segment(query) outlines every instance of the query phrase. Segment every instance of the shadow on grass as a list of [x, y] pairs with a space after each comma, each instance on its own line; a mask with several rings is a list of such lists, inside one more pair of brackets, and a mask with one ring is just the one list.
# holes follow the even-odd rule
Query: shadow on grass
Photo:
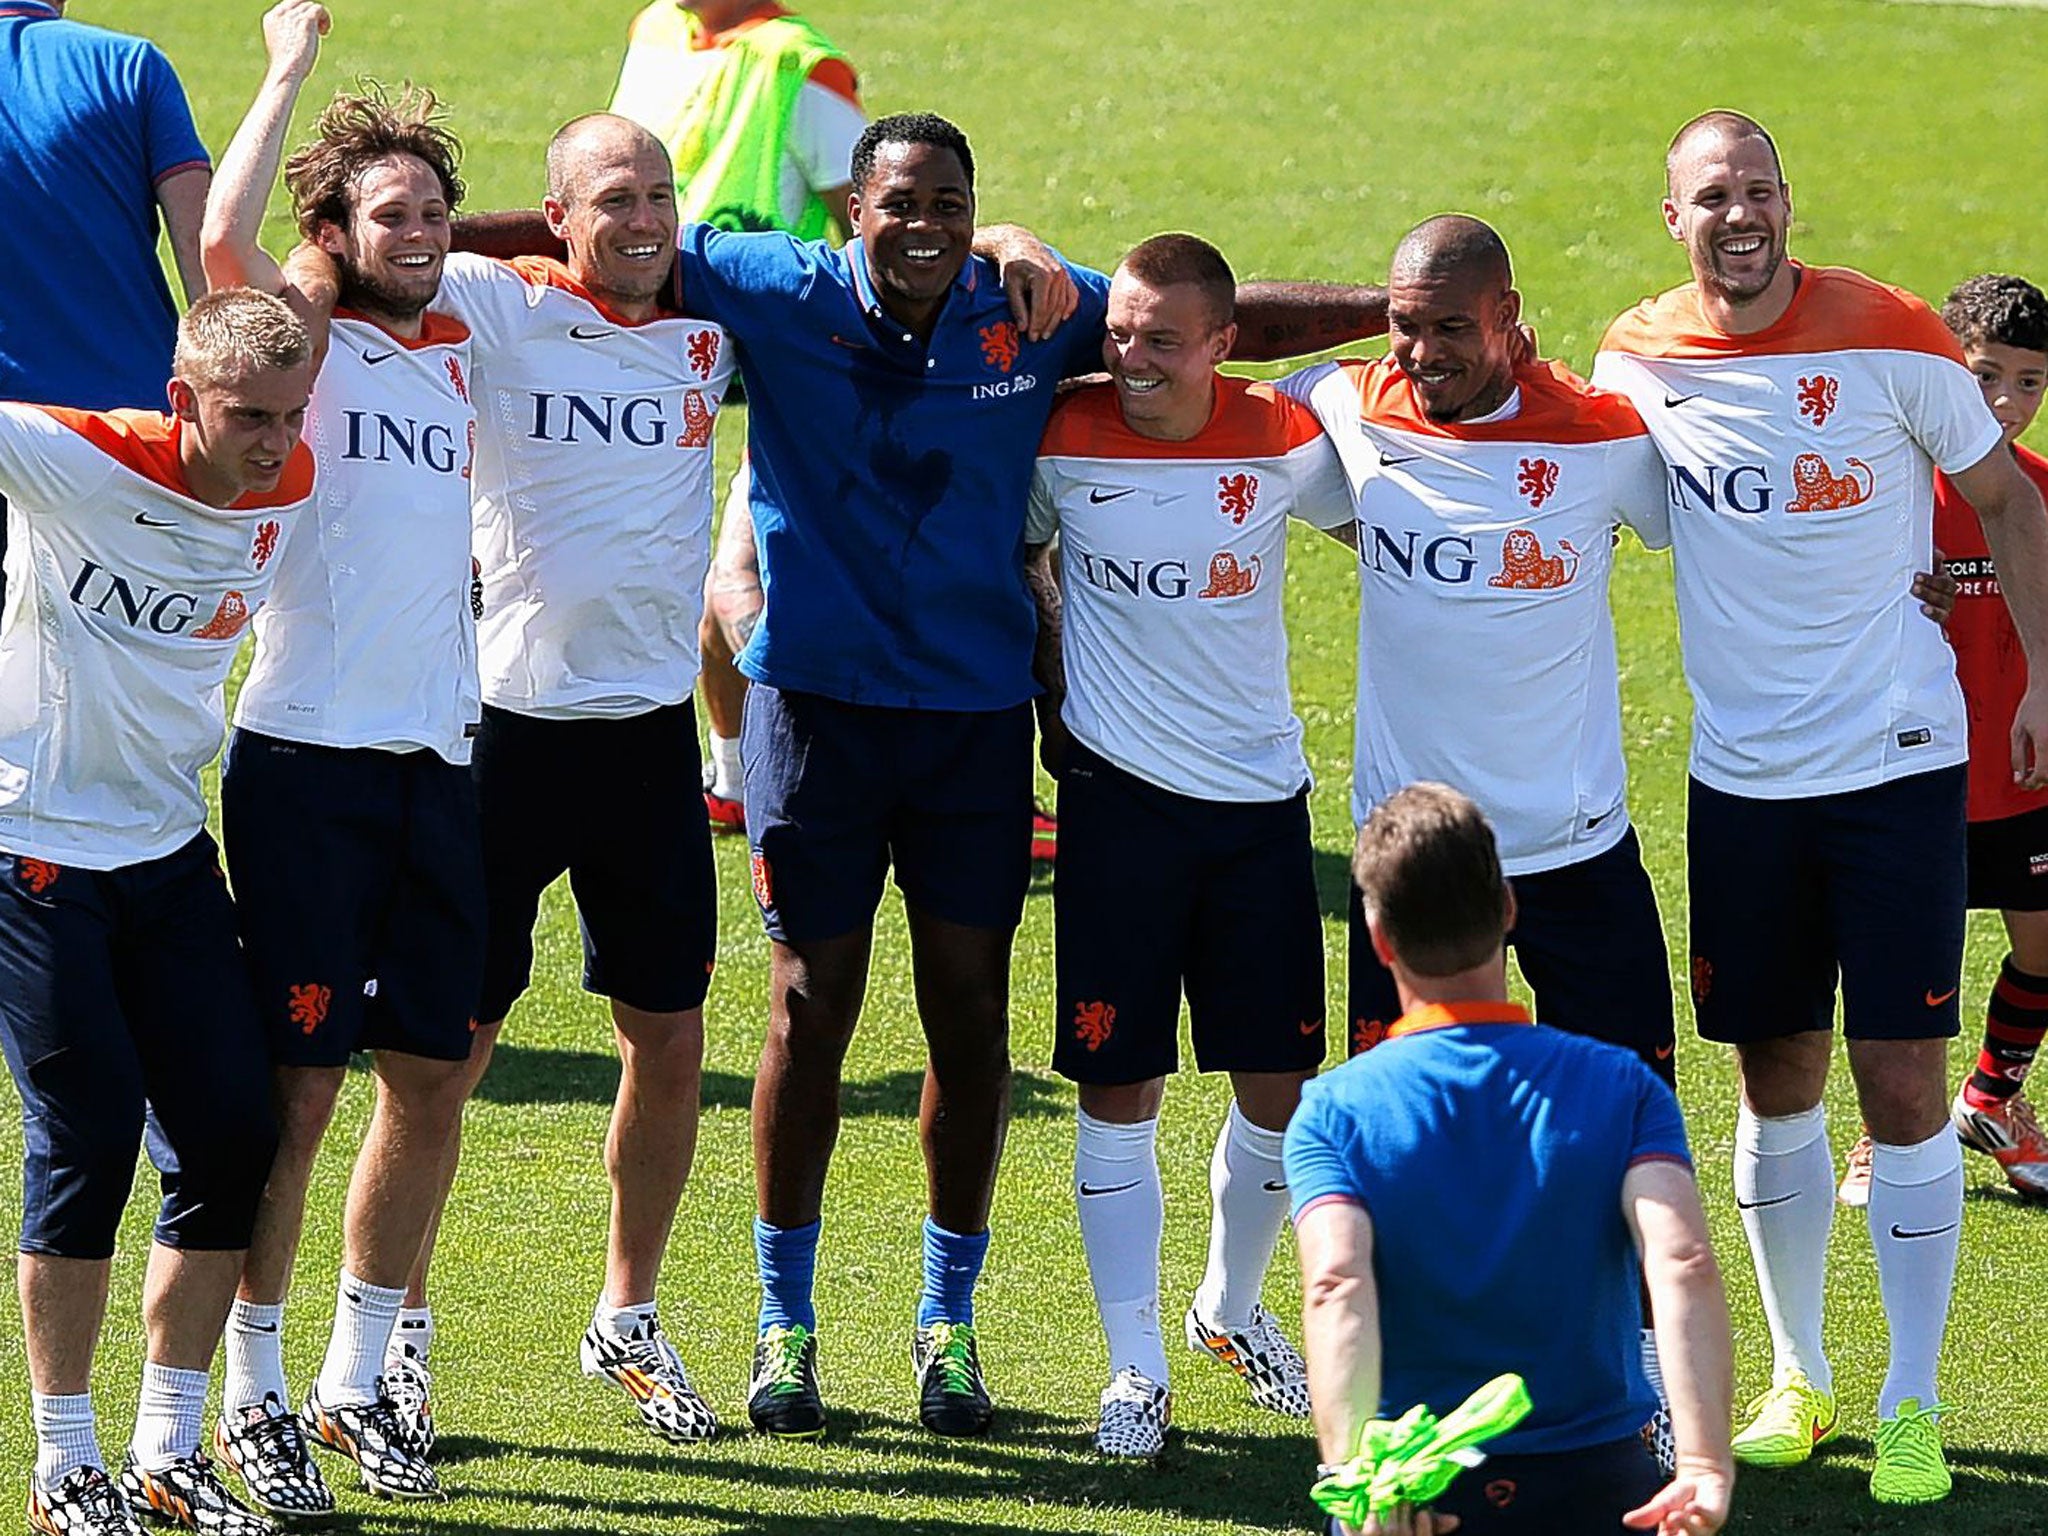
[[[1175, 1437], [1158, 1464], [1109, 1462], [1092, 1455], [1090, 1422], [1006, 1408], [988, 1441], [937, 1441], [909, 1420], [834, 1410], [830, 1439], [818, 1446], [778, 1446], [729, 1434], [704, 1447], [673, 1453], [522, 1444], [474, 1439], [459, 1442], [464, 1459], [562, 1460], [624, 1474], [606, 1508], [613, 1517], [659, 1521], [711, 1521], [722, 1532], [773, 1530], [803, 1536], [893, 1536], [912, 1531], [951, 1536], [990, 1530], [988, 1502], [1004, 1500], [1089, 1511], [1100, 1523], [1062, 1527], [1088, 1536], [1117, 1536], [1146, 1527], [1148, 1514], [1211, 1521], [1242, 1531], [1295, 1531], [1308, 1527], [1304, 1489], [1316, 1453], [1304, 1430], [1271, 1436], [1196, 1432]], [[962, 1505], [962, 1519], [835, 1512], [829, 1515], [797, 1514], [781, 1506], [797, 1491], [871, 1499], [903, 1498]], [[588, 1499], [542, 1490], [472, 1486], [454, 1492], [535, 1509], [539, 1528], [561, 1530], [560, 1514], [589, 1508]], [[677, 1476], [713, 1479], [734, 1491], [729, 1501], [663, 1491], [663, 1480]], [[480, 1530], [485, 1527], [436, 1518], [436, 1531]], [[777, 1509], [770, 1525], [756, 1512]], [[490, 1529], [520, 1530], [500, 1521]]]
[[[542, 1050], [501, 1042], [474, 1097], [500, 1105], [582, 1103], [605, 1104], [613, 1102], [618, 1086], [619, 1062], [615, 1054], [572, 1050]], [[904, 1118], [916, 1115], [922, 1091], [922, 1068], [891, 1073], [877, 1078], [847, 1081], [842, 1087], [842, 1114], [850, 1118], [877, 1116]], [[1040, 1118], [1071, 1113], [1070, 1089], [1051, 1079], [1020, 1072], [1013, 1078], [1012, 1109], [1013, 1118]], [[702, 1102], [706, 1108], [745, 1109], [750, 1105], [754, 1079], [730, 1072], [708, 1071], [703, 1078]]]
[[1941, 1503], [1912, 1507], [1880, 1505], [1871, 1499], [1867, 1485], [1875, 1450], [1868, 1439], [1844, 1435], [1803, 1466], [1770, 1472], [1745, 1472], [1738, 1480], [1734, 1509], [1726, 1530], [1739, 1533], [1813, 1532], [1837, 1536], [1910, 1536], [1969, 1531], [2010, 1536], [2041, 1529], [2039, 1513], [2048, 1481], [2048, 1455], [1950, 1445], [1945, 1454], [1954, 1476], [1954, 1493]]
[[1341, 921], [1348, 917], [1351, 879], [1348, 853], [1317, 847], [1314, 851], [1314, 869], [1320, 909], [1324, 918]]

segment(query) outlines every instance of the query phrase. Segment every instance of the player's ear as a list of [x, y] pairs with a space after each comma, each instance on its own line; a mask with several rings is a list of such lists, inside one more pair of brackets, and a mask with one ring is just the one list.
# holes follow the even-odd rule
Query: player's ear
[[1238, 332], [1238, 325], [1233, 321], [1220, 328], [1213, 336], [1211, 345], [1212, 362], [1219, 364], [1228, 358], [1234, 349]]
[[167, 383], [167, 395], [172, 415], [180, 420], [190, 422], [197, 420], [196, 392], [188, 382], [181, 378], [174, 377]]
[[340, 226], [330, 221], [321, 221], [316, 226], [312, 242], [316, 247], [331, 257], [341, 257], [347, 253], [346, 237]]
[[1521, 312], [1521, 296], [1518, 290], [1511, 287], [1505, 291], [1501, 301], [1499, 313], [1500, 323], [1504, 329], [1511, 329], [1519, 323]]
[[1516, 924], [1518, 905], [1512, 881], [1503, 878], [1503, 934], [1512, 932]]
[[1668, 196], [1662, 201], [1662, 211], [1668, 234], [1675, 241], [1683, 241], [1684, 236], [1679, 209], [1673, 199]]
[[1367, 912], [1367, 929], [1373, 952], [1383, 966], [1391, 970], [1395, 961], [1395, 954], [1376, 915]]
[[551, 195], [543, 197], [541, 209], [551, 234], [566, 241], [567, 224], [569, 211], [565, 203]]

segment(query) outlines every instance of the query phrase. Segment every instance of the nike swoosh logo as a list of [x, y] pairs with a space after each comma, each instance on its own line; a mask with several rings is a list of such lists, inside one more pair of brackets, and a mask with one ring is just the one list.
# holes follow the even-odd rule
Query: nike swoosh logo
[[275, 1334], [279, 1332], [279, 1324], [253, 1324], [249, 1325], [253, 1331]]
[[604, 328], [582, 326], [570, 327], [569, 336], [574, 339], [587, 341], [605, 339], [617, 334], [615, 330]]
[[1089, 502], [1093, 505], [1098, 505], [1117, 500], [1135, 493], [1135, 488], [1124, 489], [1105, 493], [1097, 489], [1091, 489], [1089, 493]]
[[1417, 461], [1421, 455], [1401, 456], [1390, 456], [1386, 451], [1382, 450], [1379, 456], [1379, 463], [1381, 467], [1391, 467]]
[[1743, 1201], [1738, 1195], [1736, 1203], [1739, 1209], [1748, 1210], [1763, 1208], [1785, 1203], [1797, 1197], [1799, 1192], [1795, 1191], [1784, 1195], [1767, 1199], [1750, 1202]]
[[173, 528], [179, 525], [174, 520], [160, 519], [154, 518], [145, 513], [136, 513], [133, 518], [133, 522], [140, 526], [156, 528]]
[[1954, 1230], [1958, 1224], [1952, 1223], [1935, 1229], [1919, 1230], [1905, 1229], [1895, 1222], [1890, 1228], [1890, 1235], [1897, 1239], [1912, 1239], [1925, 1238], [1944, 1234]]
[[1287, 1192], [1289, 1186], [1283, 1181], [1269, 1181], [1263, 1181], [1263, 1189], [1268, 1192], [1279, 1193]]
[[365, 352], [361, 355], [363, 363], [367, 366], [375, 366], [397, 355], [396, 350], [388, 350], [377, 353]]
[[848, 339], [834, 332], [830, 337], [831, 343], [850, 350], [868, 350], [866, 343]]
[[1664, 397], [1664, 406], [1668, 409], [1675, 409], [1700, 397], [1698, 392], [1680, 396], [1674, 396], [1668, 393]]
[[1103, 1196], [1122, 1192], [1135, 1188], [1139, 1181], [1135, 1180], [1115, 1186], [1092, 1186], [1084, 1182], [1080, 1186], [1079, 1192], [1084, 1197]]
[[1305, 1037], [1311, 1037], [1323, 1033], [1326, 1021], [1319, 1019], [1314, 1021], [1304, 1021], [1299, 1026], [1300, 1033]]
[[1954, 998], [1957, 994], [1957, 988], [1952, 988], [1938, 995], [1930, 988], [1925, 994], [1925, 1004], [1931, 1008], [1937, 1008]]

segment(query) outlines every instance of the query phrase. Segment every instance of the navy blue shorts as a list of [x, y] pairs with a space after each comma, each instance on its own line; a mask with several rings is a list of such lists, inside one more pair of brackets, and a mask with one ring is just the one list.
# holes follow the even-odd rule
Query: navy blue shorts
[[687, 701], [623, 718], [542, 719], [485, 706], [472, 764], [481, 821], [488, 919], [484, 982], [477, 1018], [500, 1022], [531, 981], [534, 927], [543, 891], [566, 871], [582, 929], [585, 990], [648, 1013], [684, 1012], [703, 1005], [717, 950], [716, 878], [701, 785], [701, 758], [692, 706]]
[[[1653, 1497], [1665, 1483], [1639, 1436], [1631, 1437], [1579, 1450], [1542, 1454], [1490, 1456], [1476, 1468], [1461, 1473], [1430, 1509], [1460, 1519], [1459, 1536], [1628, 1536], [1621, 1517]], [[1333, 1519], [1327, 1528], [1332, 1533], [1339, 1529]]]
[[1030, 874], [1034, 722], [1029, 704], [989, 712], [929, 710], [854, 704], [756, 683], [748, 690], [742, 729], [746, 816], [755, 895], [771, 938], [784, 942], [819, 941], [870, 927], [890, 866], [907, 903], [934, 918], [970, 927], [1013, 931], [1020, 920]]
[[259, 1012], [278, 1064], [299, 1067], [339, 1066], [356, 1050], [389, 1050], [432, 1059], [460, 1061], [469, 1057], [482, 978], [485, 898], [475, 794], [468, 769], [425, 750], [403, 752], [297, 743], [239, 729], [231, 734], [223, 764], [221, 798], [225, 851]]
[[1148, 1081], [1174, 1072], [1182, 994], [1187, 998], [1195, 1056], [1200, 1071], [1311, 1073], [1326, 1055], [1324, 953], [1306, 789], [1289, 799], [1263, 803], [1224, 803], [1187, 797], [1150, 784], [1076, 743], [1071, 744], [1059, 791], [1060, 849], [1055, 876], [1056, 1028], [1052, 1067], [1078, 1084], [1117, 1085]]
[[235, 918], [212, 840], [202, 833], [171, 855], [103, 873], [0, 853], [0, 1044], [22, 1102], [24, 1132], [22, 1252], [95, 1260], [111, 1256], [147, 1123], [149, 1152], [160, 1173], [162, 1198], [154, 1235], [166, 1247], [195, 1250], [245, 1249], [276, 1146], [270, 1063], [237, 939]]
[[2029, 912], [2048, 911], [2048, 803], [2042, 808], [1994, 820], [1969, 822], [1967, 830], [1967, 904], [1970, 909]]
[[1730, 795], [1693, 780], [1689, 784], [1687, 840], [1694, 1008], [1701, 1037], [1733, 1045], [1832, 1027], [1838, 978], [1847, 1038], [1912, 1040], [1954, 1037], [1960, 1030], [1958, 998], [1966, 917], [1966, 768], [1958, 766], [1913, 775], [1866, 789], [1806, 798], [1767, 800]]
[[[1518, 919], [1507, 940], [1535, 997], [1535, 1016], [1547, 1025], [1622, 1046], [1640, 1056], [1668, 1085], [1674, 1083], [1675, 1025], [1668, 953], [1655, 896], [1633, 827], [1611, 849], [1560, 868], [1512, 877]], [[1348, 993], [1352, 1055], [1377, 1043], [1401, 1011], [1392, 976], [1372, 951], [1360, 896], [1354, 885], [1350, 902]]]

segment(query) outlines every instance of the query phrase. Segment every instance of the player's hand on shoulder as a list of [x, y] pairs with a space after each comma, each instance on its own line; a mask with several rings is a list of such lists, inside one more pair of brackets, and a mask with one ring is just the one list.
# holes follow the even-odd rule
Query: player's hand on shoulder
[[310, 75], [317, 57], [319, 41], [330, 29], [331, 17], [326, 7], [315, 0], [281, 0], [263, 18], [262, 29], [273, 74], [302, 81]]
[[1624, 1515], [1622, 1524], [1630, 1529], [1654, 1532], [1658, 1536], [1711, 1536], [1722, 1529], [1728, 1518], [1733, 1479], [1731, 1470], [1716, 1468], [1694, 1468], [1681, 1464], [1678, 1475], [1646, 1504]]
[[1029, 231], [1007, 224], [990, 233], [996, 236], [988, 253], [998, 262], [1002, 283], [1016, 324], [1025, 340], [1038, 341], [1050, 336], [1075, 312], [1079, 302], [1078, 288], [1068, 270], [1051, 249]]
[[1915, 573], [1911, 589], [1912, 596], [1920, 602], [1923, 615], [1945, 626], [1952, 615], [1959, 591], [1958, 584], [1950, 573], [1941, 550], [1935, 549], [1934, 554], [1934, 571]]

